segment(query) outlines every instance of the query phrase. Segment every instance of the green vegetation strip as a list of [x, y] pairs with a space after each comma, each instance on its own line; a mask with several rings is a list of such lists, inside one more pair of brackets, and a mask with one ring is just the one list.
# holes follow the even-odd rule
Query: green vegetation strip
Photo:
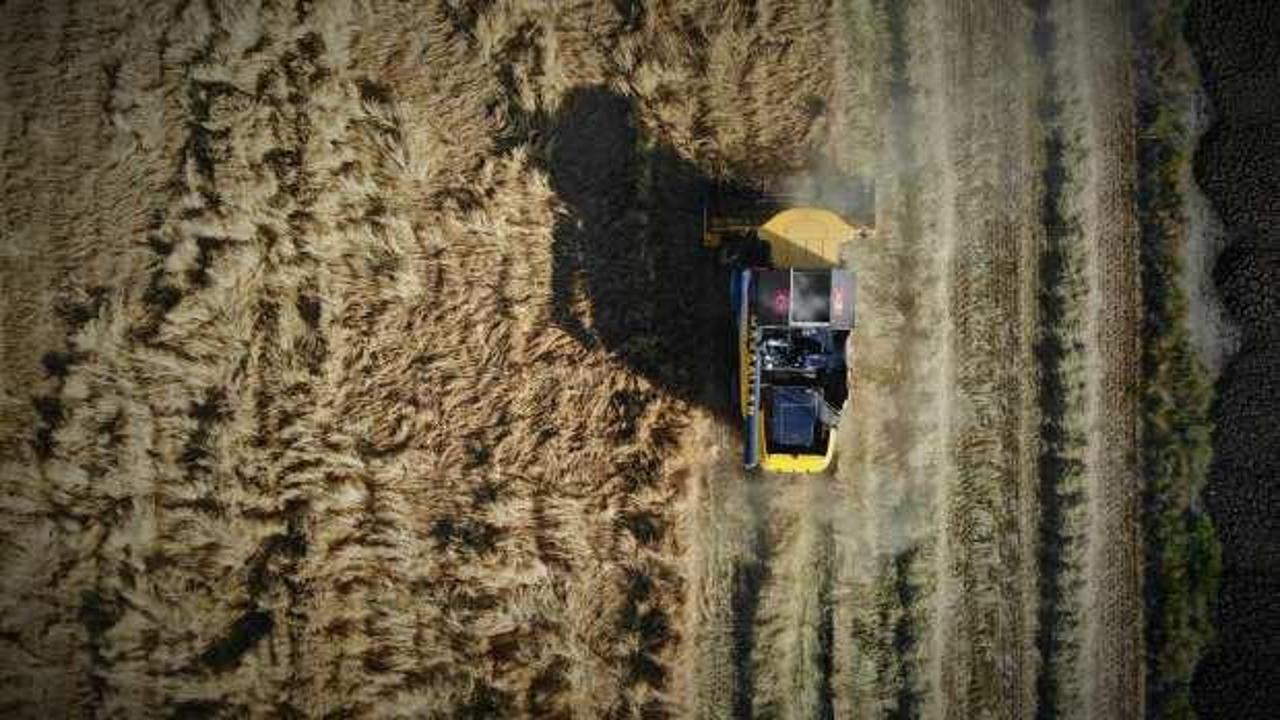
[[1139, 4], [1136, 43], [1139, 48], [1139, 169], [1138, 186], [1144, 314], [1143, 333], [1142, 458], [1145, 492], [1146, 581], [1147, 715], [1152, 718], [1193, 718], [1190, 683], [1198, 656], [1212, 635], [1209, 607], [1216, 591], [1221, 552], [1210, 521], [1198, 502], [1210, 458], [1210, 383], [1189, 336], [1187, 297], [1179, 283], [1188, 228], [1182, 200], [1189, 184], [1189, 152], [1194, 142], [1186, 122], [1192, 92], [1198, 80], [1180, 32], [1186, 0], [1159, 0]]
[[1055, 62], [1058, 33], [1048, 0], [1037, 3], [1036, 44], [1044, 62], [1045, 87], [1038, 113], [1045, 129], [1042, 213], [1046, 234], [1045, 248], [1040, 259], [1039, 309], [1042, 323], [1035, 351], [1040, 376], [1039, 401], [1041, 413], [1039, 461], [1039, 613], [1036, 644], [1042, 659], [1037, 678], [1037, 718], [1058, 718], [1083, 705], [1079, 685], [1083, 616], [1084, 553], [1087, 540], [1086, 467], [1087, 443], [1085, 316], [1088, 290], [1086, 242], [1077, 209], [1082, 191], [1081, 180], [1071, 169], [1083, 167], [1086, 159], [1078, 128], [1084, 121], [1078, 95], [1070, 91]]

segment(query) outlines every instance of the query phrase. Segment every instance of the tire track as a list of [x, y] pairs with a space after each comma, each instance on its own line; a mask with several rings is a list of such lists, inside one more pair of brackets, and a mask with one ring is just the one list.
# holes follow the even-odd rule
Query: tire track
[[748, 716], [799, 718], [831, 717], [833, 713], [832, 694], [832, 626], [833, 544], [831, 521], [831, 478], [825, 474], [808, 476], [761, 476], [751, 490], [766, 546], [761, 554], [764, 564], [751, 651], [752, 671], [752, 697]]
[[[888, 267], [891, 258], [875, 249], [896, 237], [885, 222], [895, 214], [884, 210], [886, 197], [895, 198], [897, 193], [883, 193], [884, 184], [876, 207], [877, 241], [870, 247], [855, 248], [850, 261], [859, 284], [859, 324], [851, 335], [852, 363], [850, 395], [844, 420], [837, 436], [838, 456], [831, 483], [832, 581], [832, 624], [831, 703], [833, 714], [840, 717], [864, 716], [886, 706], [882, 671], [889, 666], [888, 622], [875, 610], [879, 535], [872, 510], [882, 489], [883, 465], [890, 461], [875, 418], [893, 413], [888, 394], [896, 376], [892, 373], [894, 324], [898, 320], [880, 307], [894, 293], [891, 287], [879, 287], [877, 268]], [[891, 46], [901, 48], [901, 34], [890, 36], [887, 16], [900, 5], [858, 0], [838, 2], [837, 22], [833, 23], [831, 43], [837, 50], [831, 133], [831, 163], [846, 173], [883, 183], [890, 170], [881, 159], [886, 137], [898, 127], [888, 119], [891, 71], [902, 72], [887, 61]]]
[[946, 315], [950, 254], [948, 173], [943, 162], [948, 151], [945, 133], [929, 122], [939, 100], [936, 71], [942, 67], [931, 43], [913, 41], [927, 31], [926, 7], [917, 3], [890, 3], [852, 10], [875, 25], [862, 29], [881, 53], [886, 111], [869, 123], [888, 129], [878, 179], [877, 236], [873, 242], [852, 249], [852, 265], [859, 278], [860, 321], [853, 335], [854, 379], [847, 428], [841, 431], [842, 459], [837, 474], [838, 495], [848, 502], [848, 514], [834, 519], [839, 549], [834, 674], [835, 704], [838, 714], [916, 716], [936, 700], [934, 622], [937, 540], [933, 531], [938, 495], [950, 472], [947, 449], [949, 362]]
[[1030, 37], [1029, 18], [1010, 2], [982, 6], [947, 3], [932, 23], [955, 34], [945, 38], [943, 57], [951, 61], [952, 74], [946, 86], [952, 166], [956, 168], [956, 251], [951, 269], [955, 412], [951, 439], [957, 476], [946, 492], [942, 583], [956, 583], [940, 607], [942, 669], [943, 712], [949, 716], [1026, 717], [1034, 701], [1032, 609], [1035, 589], [1030, 553], [1035, 489], [1033, 371], [1034, 293], [1040, 236], [1034, 223], [1036, 200], [1034, 128], [1035, 63], [1022, 39]]
[[739, 463], [738, 444], [732, 437], [732, 430], [707, 417], [703, 432], [710, 432], [718, 441], [705, 446], [717, 448], [717, 456], [706, 463], [689, 501], [694, 509], [691, 532], [693, 536], [687, 626], [692, 629], [688, 652], [690, 711], [698, 718], [752, 717], [755, 680], [751, 659], [756, 645], [756, 616], [767, 555], [758, 500], [753, 500], [755, 479], [746, 476]]
[[1087, 386], [1090, 547], [1087, 558], [1085, 652], [1086, 656], [1085, 703], [1091, 717], [1139, 717], [1143, 714], [1144, 682], [1141, 585], [1140, 477], [1137, 464], [1139, 294], [1138, 235], [1134, 203], [1135, 171], [1134, 107], [1128, 9], [1110, 3], [1086, 2], [1077, 7], [1077, 23], [1088, 115], [1085, 138], [1089, 153], [1083, 219], [1088, 246], [1090, 277], [1087, 333], [1092, 349], [1094, 375]]

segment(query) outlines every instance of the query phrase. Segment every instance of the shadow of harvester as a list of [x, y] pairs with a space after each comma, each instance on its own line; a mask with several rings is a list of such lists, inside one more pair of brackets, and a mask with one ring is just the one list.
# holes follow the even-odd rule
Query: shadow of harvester
[[728, 270], [717, 265], [714, 253], [701, 245], [703, 204], [712, 180], [670, 148], [648, 146], [637, 129], [632, 101], [605, 88], [589, 87], [572, 90], [550, 122], [546, 160], [552, 187], [567, 208], [554, 229], [553, 263], [554, 321], [586, 347], [600, 347], [669, 394], [725, 414], [728, 408], [729, 345]]
[[554, 190], [567, 209], [554, 228], [553, 263], [554, 322], [586, 347], [600, 347], [668, 393], [711, 410], [736, 424], [738, 415], [729, 408], [734, 348], [728, 290], [730, 269], [717, 263], [716, 252], [701, 245], [704, 219], [710, 197], [733, 217], [733, 208], [781, 208], [791, 205], [814, 205], [836, 210], [848, 217], [871, 219], [875, 193], [867, 183], [841, 173], [827, 158], [812, 157], [804, 174], [794, 175], [795, 168], [754, 166], [752, 177], [712, 177], [668, 146], [649, 142], [638, 130], [632, 100], [606, 88], [588, 85], [569, 92], [554, 117], [535, 120], [547, 132], [541, 156]]

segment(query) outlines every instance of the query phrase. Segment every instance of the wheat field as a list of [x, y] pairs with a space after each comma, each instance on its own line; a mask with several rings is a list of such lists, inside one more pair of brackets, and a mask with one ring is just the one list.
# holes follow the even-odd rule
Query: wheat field
[[[1211, 292], [1199, 290], [1194, 339], [1183, 338], [1189, 312], [1176, 302], [1158, 329], [1145, 324], [1155, 296], [1143, 273], [1166, 264], [1201, 289], [1209, 266], [1174, 240], [1198, 226], [1137, 190], [1155, 182], [1178, 208], [1201, 208], [1185, 167], [1173, 184], [1142, 150], [1152, 137], [1186, 149], [1194, 133], [1164, 133], [1138, 106], [1189, 117], [1193, 81], [1139, 64], [1154, 54], [1190, 64], [1180, 37], [1142, 33], [1133, 18], [1177, 17], [1177, 2], [889, 0], [790, 1], [274, 0], [9, 0], [0, 4], [0, 700], [5, 717], [1138, 717], [1185, 690], [1187, 670], [1150, 661], [1172, 642], [1157, 623], [1172, 540], [1149, 541], [1151, 473], [1168, 465], [1144, 449], [1167, 425], [1144, 423], [1145, 403], [1184, 378], [1141, 372], [1174, 345], [1197, 379], [1226, 342]], [[717, 182], [793, 187], [816, 203], [841, 203], [849, 186], [876, 185], [875, 237], [848, 252], [859, 282], [853, 387], [834, 472], [817, 477], [763, 477], [742, 471], [727, 399], [727, 275], [699, 243], [704, 196]], [[1163, 484], [1193, 516], [1205, 466], [1191, 463]], [[1170, 447], [1198, 451], [1208, 419], [1192, 412]]]

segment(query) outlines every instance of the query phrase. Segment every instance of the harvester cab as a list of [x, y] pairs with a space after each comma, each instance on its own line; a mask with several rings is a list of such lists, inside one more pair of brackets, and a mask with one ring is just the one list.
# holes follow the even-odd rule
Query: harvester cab
[[870, 235], [871, 228], [852, 224], [829, 209], [786, 206], [789, 200], [775, 196], [749, 207], [709, 205], [702, 240], [730, 265], [730, 297], [737, 372], [733, 386], [734, 404], [742, 417], [744, 466], [776, 473], [813, 473], [827, 471], [834, 456], [836, 429], [848, 396], [851, 357], [847, 343], [855, 321], [855, 278], [840, 257], [846, 243]]

